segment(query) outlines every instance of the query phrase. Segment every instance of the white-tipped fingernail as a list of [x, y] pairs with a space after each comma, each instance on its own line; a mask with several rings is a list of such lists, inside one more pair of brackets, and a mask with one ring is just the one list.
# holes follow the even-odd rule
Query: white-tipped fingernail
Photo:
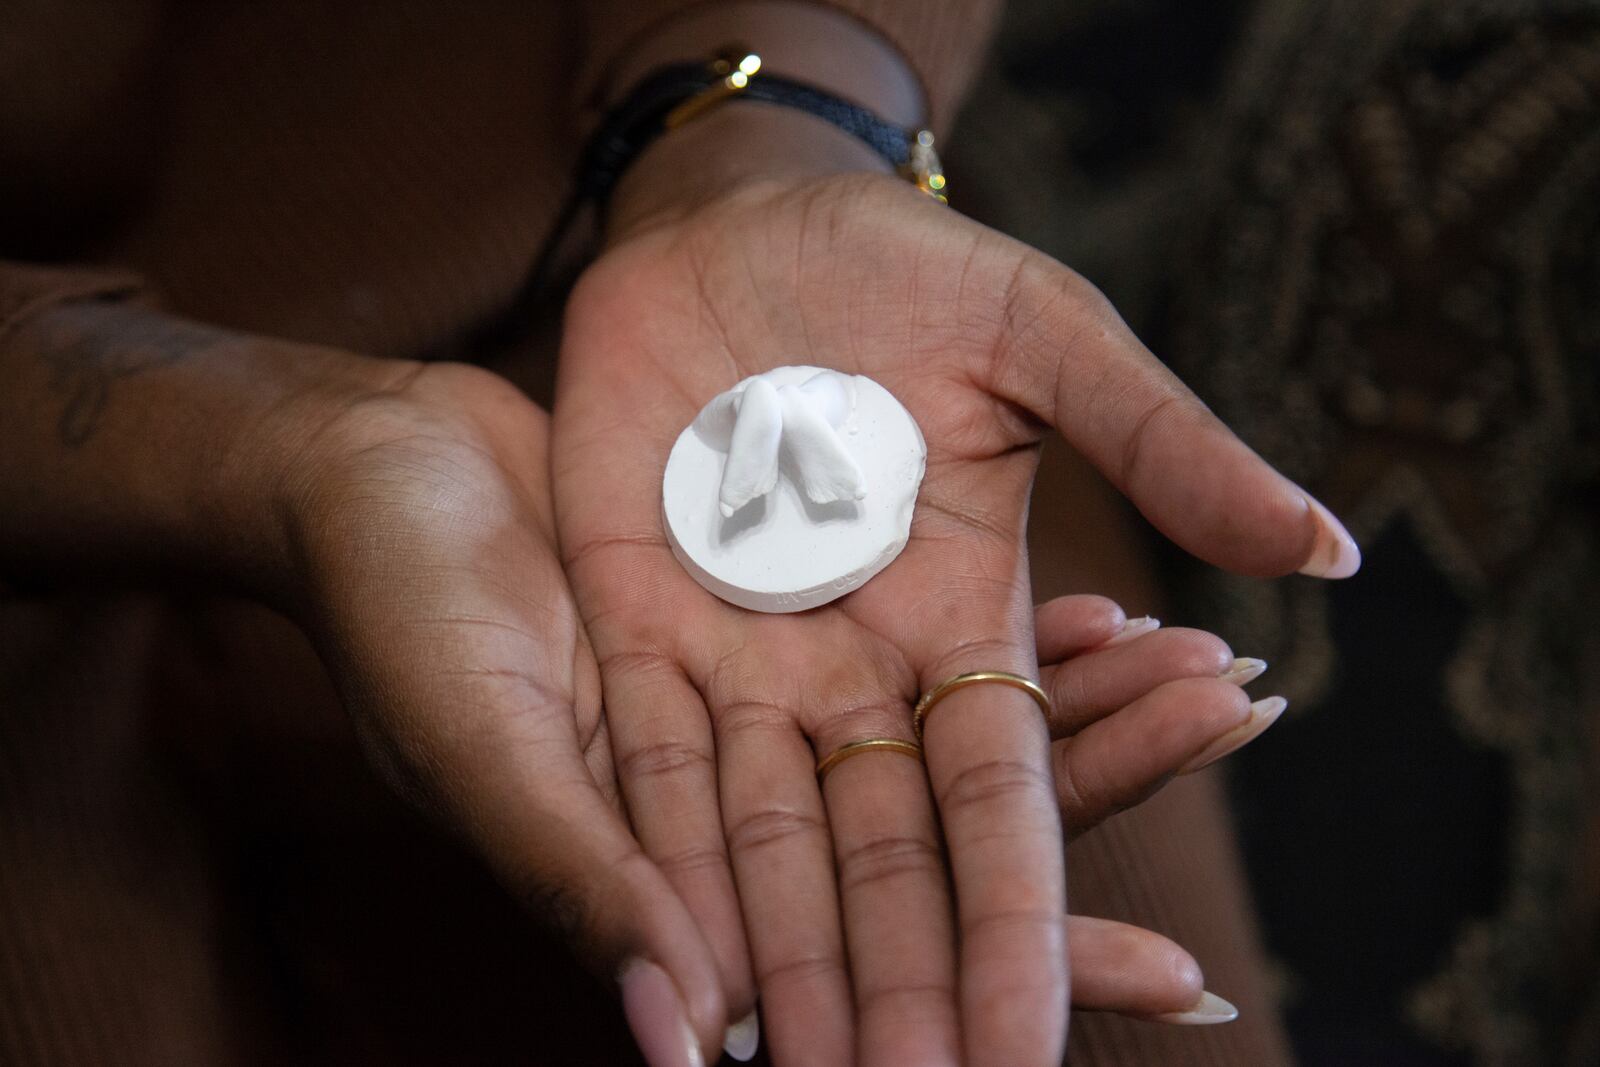
[[1101, 648], [1111, 647], [1134, 639], [1154, 631], [1161, 626], [1160, 620], [1148, 616], [1127, 619], [1119, 632], [1101, 644]]
[[1182, 1012], [1169, 1013], [1151, 1017], [1155, 1021], [1178, 1025], [1213, 1025], [1232, 1021], [1238, 1017], [1239, 1011], [1233, 1004], [1208, 991], [1202, 993], [1201, 997], [1194, 1007]]
[[1229, 667], [1218, 677], [1222, 680], [1237, 685], [1242, 686], [1257, 678], [1266, 671], [1268, 664], [1263, 660], [1257, 658], [1241, 657], [1234, 659]]
[[758, 1012], [753, 1009], [748, 1015], [731, 1025], [726, 1031], [723, 1048], [727, 1055], [740, 1062], [748, 1062], [754, 1057], [759, 1047], [760, 1035]]
[[1281, 696], [1271, 696], [1254, 702], [1250, 706], [1250, 714], [1244, 722], [1217, 738], [1178, 770], [1179, 775], [1194, 773], [1210, 765], [1241, 748], [1260, 735], [1278, 719], [1287, 706], [1287, 700]]
[[624, 964], [618, 976], [625, 1017], [641, 1053], [650, 1067], [705, 1067], [704, 1058], [672, 979], [663, 969], [648, 960], [635, 958]]
[[1299, 568], [1299, 573], [1315, 577], [1334, 579], [1350, 577], [1358, 571], [1361, 563], [1361, 553], [1355, 541], [1340, 521], [1320, 502], [1308, 495], [1304, 498], [1317, 524], [1318, 530], [1310, 558]]

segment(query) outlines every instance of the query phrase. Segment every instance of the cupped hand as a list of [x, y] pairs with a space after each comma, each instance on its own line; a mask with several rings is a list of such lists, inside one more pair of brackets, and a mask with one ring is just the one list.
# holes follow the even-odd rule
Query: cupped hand
[[555, 552], [548, 484], [547, 418], [512, 386], [487, 372], [455, 365], [418, 366], [304, 432], [289, 516], [299, 585], [290, 608], [311, 634], [373, 758], [394, 784], [475, 845], [514, 894], [566, 936], [583, 960], [604, 977], [619, 979], [625, 1008], [639, 1042], [657, 1062], [684, 1062], [722, 1041], [726, 1010], [716, 964], [689, 913], [661, 872], [642, 853], [619, 810], [595, 664]]
[[[779, 1063], [1058, 1063], [1068, 1001], [1061, 834], [1047, 725], [1026, 695], [997, 686], [970, 687], [943, 700], [926, 724], [926, 769], [890, 753], [846, 761], [817, 786], [814, 761], [853, 739], [910, 736], [910, 703], [943, 679], [970, 670], [1036, 671], [1023, 535], [1037, 441], [1054, 424], [1170, 537], [1213, 562], [1253, 574], [1348, 570], [1355, 548], [1327, 513], [1250, 452], [1142, 348], [1097, 292], [1063, 267], [932, 202], [904, 183], [872, 175], [754, 182], [638, 228], [585, 272], [568, 306], [552, 448], [561, 551], [599, 659], [623, 794], [640, 841], [682, 892], [714, 947], [736, 1010], [759, 988], [770, 1044]], [[784, 364], [810, 364], [873, 377], [906, 404], [928, 440], [928, 464], [907, 549], [885, 572], [841, 601], [795, 616], [764, 616], [730, 606], [701, 589], [674, 561], [660, 528], [660, 475], [674, 439], [708, 400], [745, 377]]]

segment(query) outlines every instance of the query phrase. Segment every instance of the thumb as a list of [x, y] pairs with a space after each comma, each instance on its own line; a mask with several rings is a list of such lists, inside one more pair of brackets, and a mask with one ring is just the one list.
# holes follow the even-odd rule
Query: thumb
[[1359, 548], [1338, 520], [1308, 493], [1277, 472], [1235, 436], [1210, 410], [1139, 342], [1107, 300], [1087, 281], [1045, 255], [1007, 243], [1017, 260], [1005, 299], [1000, 358], [993, 366], [991, 388], [1054, 426], [1167, 536], [1192, 553], [1231, 572], [1271, 577], [1295, 571], [1325, 578], [1347, 577], [1360, 566]]

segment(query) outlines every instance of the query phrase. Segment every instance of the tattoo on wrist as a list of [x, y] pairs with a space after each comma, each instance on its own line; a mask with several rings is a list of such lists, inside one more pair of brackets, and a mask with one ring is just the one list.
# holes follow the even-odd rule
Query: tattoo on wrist
[[146, 371], [176, 363], [189, 355], [215, 346], [224, 335], [221, 331], [124, 305], [88, 302], [51, 308], [27, 326], [49, 375], [49, 387], [64, 399], [57, 426], [61, 442], [72, 449], [82, 446], [96, 435], [116, 384]]

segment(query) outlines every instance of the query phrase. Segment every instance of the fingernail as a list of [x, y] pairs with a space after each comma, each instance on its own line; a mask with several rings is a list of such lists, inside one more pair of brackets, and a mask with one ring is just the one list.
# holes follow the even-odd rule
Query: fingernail
[[1234, 659], [1228, 669], [1219, 675], [1220, 680], [1242, 686], [1257, 678], [1264, 673], [1268, 666], [1265, 661], [1257, 658], [1243, 657]]
[[757, 1010], [752, 1011], [727, 1029], [723, 1045], [724, 1052], [738, 1062], [749, 1062], [755, 1055], [759, 1046], [760, 1032]]
[[1215, 740], [1176, 772], [1181, 775], [1193, 773], [1206, 767], [1244, 746], [1262, 733], [1278, 719], [1287, 706], [1287, 700], [1281, 696], [1271, 696], [1251, 703], [1249, 716], [1244, 722]]
[[704, 1067], [704, 1058], [675, 986], [668, 974], [660, 967], [646, 960], [635, 958], [625, 964], [618, 975], [625, 1015], [634, 1038], [650, 1067]]
[[1305, 500], [1319, 528], [1310, 558], [1299, 570], [1300, 574], [1330, 579], [1346, 578], [1356, 573], [1361, 563], [1361, 553], [1355, 541], [1338, 519], [1322, 504], [1308, 495]]
[[1101, 648], [1111, 647], [1131, 640], [1158, 629], [1161, 624], [1159, 619], [1147, 616], [1126, 619], [1120, 631], [1101, 644]]
[[1211, 992], [1203, 992], [1195, 1006], [1185, 1011], [1164, 1014], [1151, 1017], [1154, 1021], [1179, 1025], [1213, 1025], [1232, 1021], [1238, 1017], [1239, 1011], [1233, 1004]]

